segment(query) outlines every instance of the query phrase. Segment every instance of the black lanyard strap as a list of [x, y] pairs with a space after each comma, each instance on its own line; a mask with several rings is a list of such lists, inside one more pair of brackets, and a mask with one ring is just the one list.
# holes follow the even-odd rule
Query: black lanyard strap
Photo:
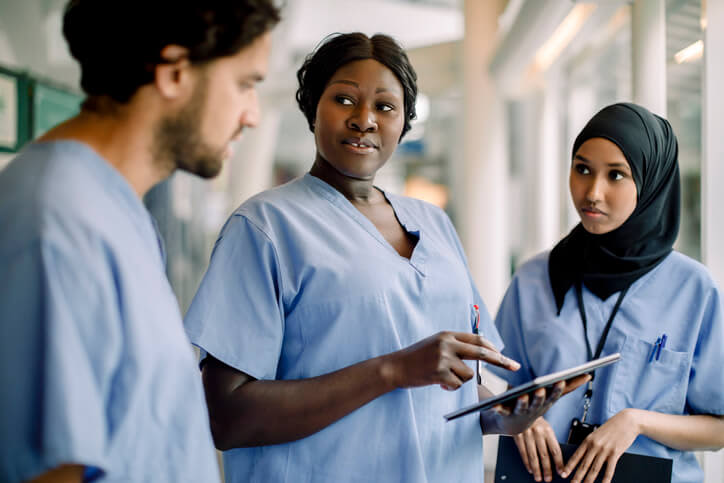
[[[583, 325], [584, 331], [584, 338], [586, 345], [588, 357], [589, 361], [599, 358], [603, 348], [614, 319], [619, 309], [625, 295], [628, 289], [628, 287], [622, 290], [618, 298], [607, 323], [606, 324], [597, 346], [595, 356], [592, 352], [587, 331], [587, 321], [582, 293], [582, 285], [580, 282], [575, 284], [579, 311]], [[595, 371], [592, 375], [592, 381], [595, 376]]]
[[[610, 316], [605, 326], [600, 339], [597, 345], [595, 356], [592, 353], [587, 331], [587, 321], [582, 293], [582, 284], [579, 282], [575, 284], [579, 311], [583, 325], [584, 331], [584, 337], [589, 361], [595, 359], [599, 358], [603, 348], [614, 319], [619, 309], [625, 295], [629, 287], [622, 290], [618, 298]], [[591, 378], [588, 383], [586, 392], [584, 396], [584, 409], [582, 421], [585, 421], [591, 401], [593, 392], [593, 381], [595, 377], [595, 371], [591, 373]]]

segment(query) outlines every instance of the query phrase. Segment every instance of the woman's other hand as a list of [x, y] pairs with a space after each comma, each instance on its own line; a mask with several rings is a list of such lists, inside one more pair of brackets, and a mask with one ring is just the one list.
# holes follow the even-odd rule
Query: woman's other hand
[[563, 471], [564, 466], [562, 452], [553, 430], [547, 421], [542, 417], [538, 417], [529, 428], [520, 433], [513, 436], [526, 469], [533, 475], [537, 482], [543, 479], [548, 482], [553, 480], [552, 463], [559, 474]]
[[593, 483], [605, 464], [606, 468], [602, 483], [611, 483], [616, 465], [620, 457], [631, 445], [640, 433], [638, 422], [633, 411], [625, 409], [614, 416], [604, 424], [588, 435], [574, 453], [566, 464], [561, 476], [568, 477], [578, 465], [576, 472], [571, 481], [575, 483], [587, 482]]
[[514, 435], [526, 430], [540, 417], [563, 395], [574, 390], [590, 380], [590, 375], [585, 374], [566, 381], [561, 381], [547, 388], [540, 388], [533, 393], [532, 401], [529, 401], [529, 395], [525, 394], [517, 398], [513, 406], [506, 404], [495, 406], [488, 410], [481, 412], [481, 423], [484, 434], [499, 434]]
[[463, 360], [478, 360], [511, 370], [518, 370], [520, 364], [502, 355], [489, 340], [476, 334], [460, 332], [440, 332], [400, 351], [388, 355], [384, 373], [391, 385], [396, 388], [414, 387], [437, 384], [451, 390], [457, 389], [464, 383], [474, 377], [475, 373]]

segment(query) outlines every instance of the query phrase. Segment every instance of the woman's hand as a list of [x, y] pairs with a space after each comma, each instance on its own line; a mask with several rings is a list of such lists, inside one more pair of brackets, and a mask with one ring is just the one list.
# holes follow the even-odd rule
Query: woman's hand
[[533, 397], [529, 404], [529, 394], [518, 397], [513, 408], [506, 405], [498, 405], [486, 411], [481, 412], [481, 423], [484, 434], [499, 434], [514, 435], [526, 430], [554, 404], [560, 396], [574, 390], [590, 380], [590, 375], [585, 374], [566, 381], [562, 381], [546, 388], [540, 388], [533, 393]]
[[552, 481], [553, 476], [551, 462], [553, 462], [558, 473], [562, 472], [564, 467], [562, 453], [554, 432], [550, 425], [543, 417], [538, 417], [529, 428], [522, 432], [513, 436], [515, 442], [517, 446], [524, 464], [529, 473], [533, 474], [536, 481], [541, 481], [542, 477], [547, 482]]
[[481, 360], [511, 370], [518, 370], [520, 364], [502, 355], [490, 341], [476, 334], [460, 332], [440, 332], [400, 351], [388, 355], [384, 372], [386, 378], [394, 388], [402, 388], [439, 384], [450, 390], [458, 389], [463, 383], [474, 377], [475, 373], [463, 360]]
[[602, 483], [610, 483], [614, 474], [615, 468], [619, 458], [631, 445], [640, 433], [638, 421], [635, 417], [635, 411], [624, 409], [611, 418], [604, 424], [588, 435], [574, 453], [566, 464], [561, 476], [565, 478], [578, 466], [575, 474], [571, 481], [575, 483], [585, 482], [593, 483], [605, 463], [606, 468]]

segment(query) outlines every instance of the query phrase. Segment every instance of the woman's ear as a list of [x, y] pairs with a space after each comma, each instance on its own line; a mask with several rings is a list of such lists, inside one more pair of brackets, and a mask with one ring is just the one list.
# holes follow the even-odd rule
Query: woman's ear
[[184, 47], [176, 45], [168, 45], [161, 50], [161, 58], [164, 60], [155, 67], [155, 85], [162, 97], [169, 99], [175, 99], [187, 96], [191, 91], [193, 86], [191, 68], [191, 63], [188, 58], [188, 49]]

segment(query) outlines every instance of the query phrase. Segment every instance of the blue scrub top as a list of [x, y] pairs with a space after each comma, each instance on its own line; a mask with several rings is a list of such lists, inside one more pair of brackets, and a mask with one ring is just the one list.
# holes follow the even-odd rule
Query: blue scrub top
[[[400, 256], [371, 223], [340, 192], [310, 174], [280, 187], [260, 194], [243, 204], [226, 223], [216, 244], [208, 271], [184, 321], [192, 342], [225, 363], [258, 379], [285, 380], [312, 378], [406, 347], [442, 330], [470, 332], [474, 318], [473, 303], [481, 306], [481, 331], [497, 345], [501, 342], [469, 275], [464, 254], [452, 224], [441, 210], [418, 200], [385, 194], [403, 227], [420, 238], [410, 260]], [[313, 435], [291, 443], [226, 451], [224, 457], [226, 479], [231, 482], [434, 482], [483, 482], [482, 443], [479, 419], [474, 416], [446, 423], [442, 415], [478, 400], [475, 384], [471, 381], [453, 393], [436, 386], [396, 390], [382, 396]]]
[[[719, 291], [704, 266], [677, 252], [672, 252], [661, 264], [631, 285], [614, 320], [601, 356], [621, 352], [622, 360], [612, 366], [597, 370], [594, 382], [594, 394], [586, 422], [601, 424], [625, 408], [637, 408], [671, 414], [724, 414], [724, 322]], [[494, 371], [513, 385], [532, 378], [585, 362], [587, 357], [583, 328], [574, 287], [567, 292], [560, 316], [556, 316], [556, 308], [548, 273], [548, 253], [543, 253], [524, 264], [517, 272], [505, 296], [496, 318], [496, 324], [506, 345], [504, 354], [521, 362], [522, 368], [516, 373]], [[675, 450], [640, 435], [627, 451], [636, 453], [673, 459], [673, 482], [700, 482], [704, 477], [693, 453]], [[581, 387], [556, 403], [545, 415], [560, 442], [566, 442], [572, 418], [582, 417], [585, 387]], [[603, 302], [584, 287], [583, 296], [588, 326], [589, 344], [595, 349], [619, 295], [615, 293]], [[667, 334], [667, 340], [658, 360], [649, 361], [657, 338]]]
[[25, 481], [66, 462], [87, 466], [86, 481], [119, 482], [216, 482], [220, 480], [199, 373], [191, 347], [185, 335], [178, 306], [165, 275], [159, 240], [150, 216], [129, 184], [114, 168], [83, 143], [64, 141], [31, 144], [0, 173], [0, 304], [0, 388], [0, 480], [7, 482]]

